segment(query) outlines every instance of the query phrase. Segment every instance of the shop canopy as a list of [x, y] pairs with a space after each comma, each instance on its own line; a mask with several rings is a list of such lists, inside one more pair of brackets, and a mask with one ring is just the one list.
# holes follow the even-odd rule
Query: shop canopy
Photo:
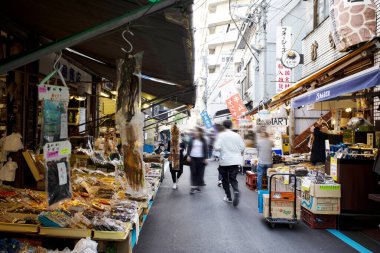
[[379, 66], [375, 66], [368, 69], [344, 78], [322, 87], [311, 91], [301, 95], [293, 99], [292, 104], [292, 108], [297, 108], [306, 105], [324, 101], [329, 100], [336, 98], [341, 95], [350, 93], [380, 85], [380, 70]]
[[[150, 99], [175, 94], [168, 100], [182, 104], [194, 105], [195, 99], [195, 94], [193, 78], [193, 47], [191, 11], [191, 1], [183, 0], [134, 0], [130, 1], [120, 0], [101, 0], [83, 1], [71, 0], [61, 1], [41, 0], [37, 1], [14, 0], [10, 1], [3, 1], [0, 10], [0, 29], [29, 39], [29, 35], [38, 35], [44, 39], [28, 46], [29, 51], [0, 61], [0, 74], [17, 68], [40, 58], [45, 55], [63, 50], [64, 56], [77, 65], [91, 73], [115, 82], [116, 76], [116, 60], [124, 57], [125, 55], [121, 48], [129, 49], [127, 42], [123, 40], [122, 33], [128, 26], [133, 35], [126, 33], [126, 37], [134, 47], [132, 53], [144, 51], [142, 71], [144, 75], [167, 81], [169, 83], [162, 83], [144, 79], [142, 90], [145, 94], [151, 95]], [[70, 52], [64, 49], [69, 48], [81, 53], [81, 55]]]

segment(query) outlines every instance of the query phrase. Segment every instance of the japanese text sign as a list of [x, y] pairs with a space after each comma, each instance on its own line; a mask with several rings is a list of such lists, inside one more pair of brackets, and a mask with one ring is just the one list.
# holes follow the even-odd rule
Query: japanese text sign
[[207, 112], [208, 111], [202, 111], [200, 114], [205, 125], [207, 129], [212, 128], [213, 126], [212, 122]]
[[247, 112], [247, 110], [239, 94], [235, 94], [227, 99], [226, 102], [228, 108], [231, 114], [231, 117], [236, 120], [238, 120], [241, 116]]

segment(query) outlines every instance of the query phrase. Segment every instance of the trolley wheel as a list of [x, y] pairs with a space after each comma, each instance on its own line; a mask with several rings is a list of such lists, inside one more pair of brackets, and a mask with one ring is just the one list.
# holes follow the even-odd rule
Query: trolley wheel
[[270, 226], [273, 230], [275, 227], [275, 223], [270, 223]]
[[288, 228], [292, 230], [294, 228], [294, 224], [288, 224]]

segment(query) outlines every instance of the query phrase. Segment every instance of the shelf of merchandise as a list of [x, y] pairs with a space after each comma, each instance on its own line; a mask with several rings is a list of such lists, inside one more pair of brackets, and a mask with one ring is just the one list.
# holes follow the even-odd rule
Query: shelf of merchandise
[[114, 241], [123, 241], [127, 239], [131, 232], [131, 227], [133, 226], [129, 223], [125, 223], [126, 225], [126, 227], [125, 232], [113, 231], [101, 231], [93, 230], [93, 238], [91, 238], [95, 240]]
[[92, 231], [89, 229], [85, 229], [65, 228], [45, 227], [40, 227], [39, 235], [42, 236], [50, 237], [63, 238], [78, 239], [90, 237], [92, 236]]
[[37, 234], [39, 231], [39, 227], [38, 225], [24, 224], [8, 223], [0, 222], [0, 232], [19, 233], [33, 234]]

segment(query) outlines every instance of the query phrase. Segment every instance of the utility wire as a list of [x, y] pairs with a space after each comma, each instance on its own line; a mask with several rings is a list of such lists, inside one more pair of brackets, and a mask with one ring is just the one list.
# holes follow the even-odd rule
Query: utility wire
[[[208, 0], [204, 0], [200, 5], [193, 10], [193, 13], [196, 11], [205, 4]], [[198, 0], [198, 2], [199, 2], [199, 1]]]
[[231, 11], [231, 0], [229, 0], [229, 13], [232, 20], [240, 34], [246, 45], [249, 49], [252, 55], [256, 60], [258, 62], [259, 62], [251, 47], [250, 46], [241, 30], [240, 29], [234, 19]]
[[[211, 87], [212, 87], [212, 91], [209, 93], [208, 100], [215, 90], [219, 82], [223, 76], [225, 72], [228, 68], [231, 62], [232, 61], [228, 61], [219, 75], [217, 79]], [[236, 51], [238, 46], [237, 44], [241, 36], [244, 38], [241, 31], [238, 27], [236, 23], [232, 17], [231, 8], [231, 0], [229, 2], [229, 11], [232, 19], [235, 25], [239, 31], [239, 35], [235, 43], [234, 49], [231, 52], [229, 56], [229, 59]], [[253, 56], [255, 57], [256, 61], [258, 61], [256, 57], [253, 53], [251, 48], [249, 47], [250, 50]], [[258, 1], [256, 0], [253, 4], [254, 4]], [[245, 39], [246, 44], [248, 45], [248, 44]]]

